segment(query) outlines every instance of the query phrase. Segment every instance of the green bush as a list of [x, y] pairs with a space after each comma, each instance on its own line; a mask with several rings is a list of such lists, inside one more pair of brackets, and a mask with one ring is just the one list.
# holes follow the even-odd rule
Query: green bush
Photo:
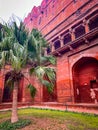
[[8, 120], [4, 122], [3, 121], [0, 125], [0, 130], [13, 130], [20, 129], [24, 127], [29, 125], [30, 123], [31, 125], [31, 121], [26, 119], [20, 119], [19, 121], [15, 123], [11, 123], [10, 120]]

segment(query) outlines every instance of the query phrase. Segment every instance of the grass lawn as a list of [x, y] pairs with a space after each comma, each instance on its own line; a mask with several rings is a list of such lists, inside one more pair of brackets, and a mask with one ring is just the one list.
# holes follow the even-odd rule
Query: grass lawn
[[[29, 126], [25, 126], [27, 127], [20, 129], [23, 130], [98, 130], [98, 116], [94, 115], [86, 114], [81, 113], [81, 114], [78, 113], [58, 111], [52, 110], [46, 110], [27, 108], [29, 109], [21, 109], [18, 111], [20, 120], [21, 118], [25, 119], [29, 119], [31, 120], [31, 124]], [[11, 111], [8, 111], [4, 112], [0, 112], [0, 123], [6, 120], [10, 119]]]

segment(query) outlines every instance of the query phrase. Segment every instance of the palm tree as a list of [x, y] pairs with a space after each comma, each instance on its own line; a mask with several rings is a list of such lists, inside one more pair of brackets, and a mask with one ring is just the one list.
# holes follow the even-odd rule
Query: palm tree
[[[13, 89], [13, 98], [12, 109], [12, 113], [11, 122], [13, 123], [18, 121], [17, 106], [17, 100], [18, 92], [19, 82], [22, 77], [23, 77], [22, 70], [23, 67], [26, 66], [27, 58], [28, 54], [27, 47], [27, 41], [26, 43], [27, 38], [24, 38], [23, 42], [21, 45], [21, 40], [19, 39], [18, 39], [20, 34], [21, 34], [22, 31], [27, 37], [28, 35], [28, 33], [24, 27], [25, 26], [21, 23], [20, 22], [20, 27], [17, 26], [15, 22], [14, 22], [12, 26], [8, 26], [7, 23], [1, 30], [1, 34], [0, 51], [0, 67], [2, 68], [6, 66], [4, 65], [11, 64], [9, 65], [13, 68], [12, 69], [10, 73], [10, 75], [7, 82], [9, 83], [11, 80], [12, 85], [14, 86]], [[23, 37], [23, 36], [22, 34], [21, 37], [22, 39]], [[18, 31], [17, 35], [16, 32], [16, 31]]]
[[[27, 63], [31, 65], [30, 74], [34, 74], [38, 78], [40, 82], [46, 86], [47, 86], [49, 91], [52, 92], [53, 88], [54, 81], [55, 77], [55, 73], [53, 68], [51, 67], [46, 67], [44, 64], [44, 63], [49, 62], [53, 64], [55, 64], [55, 58], [51, 56], [44, 56], [44, 52], [47, 47], [47, 44], [45, 40], [42, 36], [40, 32], [35, 29], [31, 30], [33, 31], [29, 33], [22, 22], [20, 22], [20, 26], [17, 26], [16, 22], [13, 22], [10, 27], [7, 23], [0, 31], [0, 67], [2, 68], [6, 66], [4, 65], [10, 64], [11, 68], [12, 68], [7, 82], [10, 83], [13, 87], [13, 94], [12, 111], [11, 122], [13, 123], [18, 121], [17, 106], [17, 100], [18, 92], [19, 82], [24, 75], [22, 71], [24, 67], [26, 67]], [[34, 97], [36, 93], [36, 90], [33, 85], [29, 84], [28, 87], [29, 87], [31, 91], [31, 95]], [[50, 79], [47, 82], [46, 78]]]
[[56, 61], [56, 59], [51, 55], [45, 55], [45, 52], [48, 47], [48, 43], [45, 40], [42, 35], [38, 30], [34, 29], [33, 29], [30, 35], [32, 37], [32, 41], [30, 45], [29, 46], [31, 50], [31, 45], [34, 49], [34, 50], [32, 54], [33, 59], [31, 59], [31, 61], [33, 64], [33, 65], [30, 70], [30, 74], [32, 75], [32, 74], [37, 77], [41, 84], [42, 84], [47, 87], [47, 88], [50, 93], [53, 92], [53, 89], [55, 81], [55, 72], [53, 66], [51, 67], [45, 65], [45, 63], [47, 63], [55, 65]]

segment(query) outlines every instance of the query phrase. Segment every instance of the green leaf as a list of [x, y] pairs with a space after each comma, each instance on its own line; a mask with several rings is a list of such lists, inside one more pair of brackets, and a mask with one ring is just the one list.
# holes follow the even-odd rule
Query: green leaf
[[56, 58], [53, 56], [49, 55], [48, 57], [47, 55], [47, 59], [51, 64], [55, 65], [56, 63]]
[[54, 86], [55, 85], [47, 80], [43, 80], [45, 79], [41, 80], [41, 82], [44, 86], [45, 88], [46, 86], [49, 93], [53, 93]]
[[37, 90], [32, 84], [27, 85], [28, 89], [29, 88], [31, 96], [33, 99], [35, 97]]
[[35, 69], [33, 66], [31, 69], [30, 67], [29, 73], [30, 71], [30, 75], [32, 75], [34, 73]]

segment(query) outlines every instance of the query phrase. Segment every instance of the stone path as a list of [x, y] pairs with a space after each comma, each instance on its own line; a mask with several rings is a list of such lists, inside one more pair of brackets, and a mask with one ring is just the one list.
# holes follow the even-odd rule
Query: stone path
[[[78, 108], [80, 107], [74, 108], [75, 107], [72, 108], [71, 106], [71, 108], [67, 106], [54, 106], [56, 107], [52, 106], [50, 106], [44, 105], [46, 106], [41, 105], [43, 106], [39, 105], [30, 105], [32, 106], [27, 106], [19, 107], [19, 109], [24, 108], [33, 108], [46, 109], [58, 110], [63, 111], [69, 111], [74, 112], [85, 113], [89, 113], [98, 115], [98, 109], [95, 110], [93, 109], [90, 110], [86, 108], [80, 108], [82, 107]], [[0, 111], [7, 111], [12, 109], [10, 108], [6, 108], [8, 109], [1, 109]]]

